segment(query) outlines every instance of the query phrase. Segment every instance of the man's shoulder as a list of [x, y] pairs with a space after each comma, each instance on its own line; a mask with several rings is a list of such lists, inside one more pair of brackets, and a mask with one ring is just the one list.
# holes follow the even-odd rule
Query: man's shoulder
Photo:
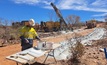
[[26, 29], [26, 26], [22, 26], [19, 30], [23, 30]]
[[29, 28], [27, 26], [23, 26], [22, 29], [24, 29]]
[[31, 28], [31, 30], [36, 30], [33, 28]]
[[27, 26], [23, 26], [20, 28], [25, 28]]

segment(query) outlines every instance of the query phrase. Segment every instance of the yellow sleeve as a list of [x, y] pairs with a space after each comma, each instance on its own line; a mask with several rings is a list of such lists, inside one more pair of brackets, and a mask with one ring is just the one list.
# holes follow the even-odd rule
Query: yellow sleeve
[[19, 37], [24, 35], [25, 31], [25, 27], [23, 27], [18, 30], [19, 34]]
[[35, 38], [37, 35], [38, 37], [38, 35], [34, 28], [33, 29]]

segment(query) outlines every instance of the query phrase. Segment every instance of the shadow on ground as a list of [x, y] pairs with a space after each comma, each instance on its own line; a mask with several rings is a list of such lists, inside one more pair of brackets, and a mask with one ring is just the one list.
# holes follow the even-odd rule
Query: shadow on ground
[[[36, 62], [34, 63], [29, 65], [46, 65], [48, 64], [38, 63], [40, 62]], [[28, 65], [30, 64], [26, 64], [24, 65]]]

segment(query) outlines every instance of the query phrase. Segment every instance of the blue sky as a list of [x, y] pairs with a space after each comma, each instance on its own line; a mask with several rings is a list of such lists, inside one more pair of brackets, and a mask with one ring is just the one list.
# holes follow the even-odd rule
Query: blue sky
[[50, 2], [52, 2], [60, 9], [61, 13], [65, 19], [68, 15], [73, 15], [71, 14], [75, 15], [80, 16], [82, 22], [83, 21], [89, 20], [94, 18], [95, 19], [100, 20], [104, 20], [104, 16], [107, 15], [107, 4], [106, 0], [0, 0], [0, 18], [2, 18], [6, 19], [10, 21], [12, 20], [17, 21], [28, 20], [32, 18], [37, 22], [39, 23], [41, 21], [46, 21], [50, 20], [50, 16], [52, 16], [52, 20], [58, 20], [58, 19], [55, 12], [52, 7], [51, 5], [50, 7]]

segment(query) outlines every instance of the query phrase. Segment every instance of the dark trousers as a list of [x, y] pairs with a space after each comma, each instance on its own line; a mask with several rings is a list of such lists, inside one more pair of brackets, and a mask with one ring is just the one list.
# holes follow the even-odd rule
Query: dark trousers
[[22, 46], [22, 50], [21, 48], [22, 51], [30, 48], [34, 46], [32, 45], [29, 44], [29, 45]]
[[28, 39], [29, 43], [25, 43], [27, 42], [23, 39], [21, 41], [22, 50], [21, 48], [22, 51], [30, 48], [33, 47], [33, 39]]

